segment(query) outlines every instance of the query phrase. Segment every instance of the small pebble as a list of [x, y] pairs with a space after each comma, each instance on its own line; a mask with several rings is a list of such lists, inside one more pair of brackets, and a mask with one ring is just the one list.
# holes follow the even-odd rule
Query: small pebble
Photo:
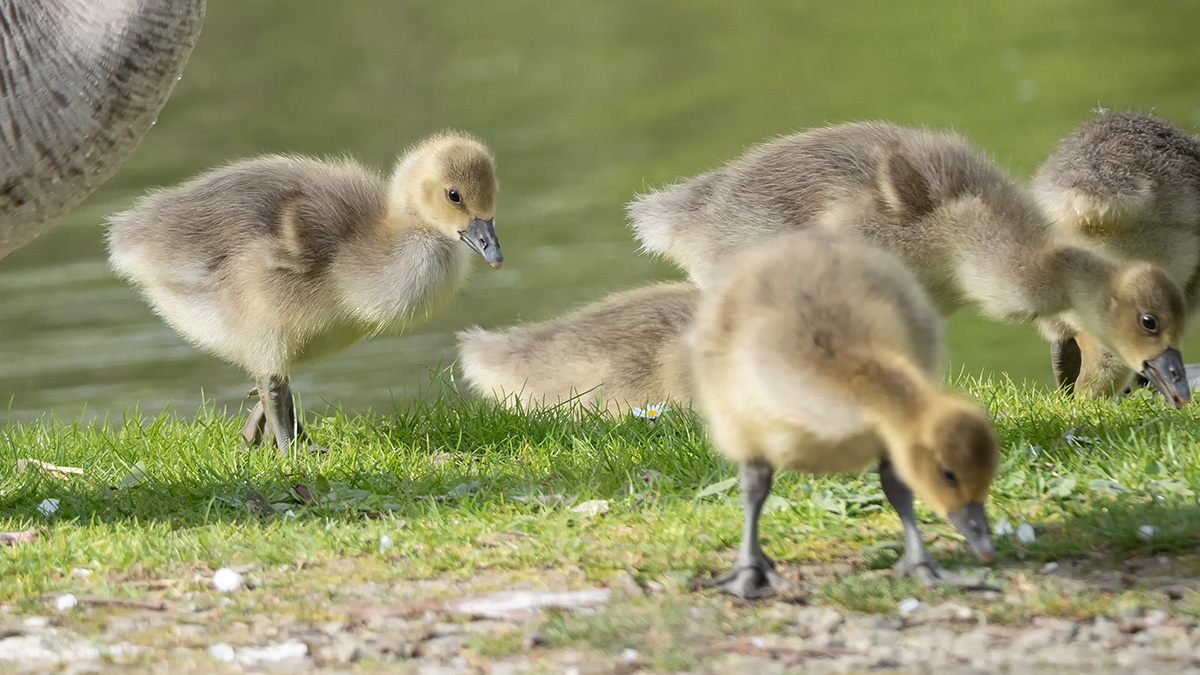
[[1156, 627], [1161, 625], [1166, 621], [1168, 617], [1166, 613], [1157, 609], [1151, 609], [1146, 612], [1143, 618], [1144, 625], [1148, 628]]
[[1057, 570], [1060, 565], [1056, 562], [1051, 561], [1044, 564], [1041, 570], [1041, 574], [1050, 574]]
[[749, 644], [753, 647], [762, 649], [765, 645], [765, 642], [762, 637], [758, 636], [753, 636], [749, 638]]
[[639, 652], [636, 650], [631, 648], [627, 648], [622, 651], [620, 657], [621, 661], [628, 663], [636, 662], [639, 657]]
[[1138, 538], [1144, 541], [1148, 541], [1156, 536], [1157, 532], [1157, 527], [1150, 525], [1143, 525], [1138, 527]]
[[60, 502], [58, 498], [46, 498], [39, 504], [38, 509], [39, 513], [46, 516], [52, 515], [58, 510]]
[[58, 611], [65, 611], [74, 608], [77, 604], [77, 599], [72, 593], [67, 593], [57, 597], [55, 601], [55, 606]]
[[91, 570], [84, 568], [76, 567], [72, 569], [72, 575], [79, 577], [88, 577], [92, 573]]
[[1035, 541], [1036, 537], [1033, 526], [1028, 523], [1021, 523], [1016, 530], [1016, 538], [1021, 542], [1027, 544], [1033, 543]]
[[918, 609], [921, 603], [917, 598], [907, 598], [898, 603], [897, 609], [899, 614], [903, 617], [910, 615]]
[[211, 645], [207, 653], [214, 659], [223, 663], [229, 663], [234, 661], [236, 655], [232, 646], [226, 643], [218, 643]]
[[996, 537], [1000, 537], [1013, 534], [1015, 529], [1007, 518], [1003, 517], [996, 522], [994, 529], [994, 534]]
[[230, 568], [224, 567], [217, 570], [214, 574], [212, 582], [215, 589], [221, 592], [232, 592], [240, 589], [243, 582], [243, 578], [241, 574]]
[[292, 509], [288, 509], [284, 512], [284, 516], [288, 518], [294, 518], [297, 516], [296, 515]]
[[390, 549], [393, 545], [393, 541], [390, 536], [385, 534], [380, 536], [379, 541], [379, 552], [383, 553]]

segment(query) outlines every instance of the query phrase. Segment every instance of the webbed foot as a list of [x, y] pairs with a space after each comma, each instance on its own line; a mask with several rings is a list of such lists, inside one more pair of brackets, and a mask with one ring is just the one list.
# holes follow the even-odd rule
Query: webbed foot
[[775, 574], [773, 561], [765, 557], [751, 564], [737, 564], [728, 572], [720, 576], [700, 582], [703, 587], [720, 588], [731, 594], [744, 599], [757, 599], [771, 596], [778, 592], [799, 589], [799, 584]]
[[927, 587], [948, 586], [953, 586], [971, 590], [987, 590], [998, 591], [999, 589], [986, 583], [987, 573], [976, 575], [966, 575], [947, 570], [932, 559], [914, 560], [907, 558], [902, 558], [894, 567], [897, 576], [912, 578], [920, 582]]

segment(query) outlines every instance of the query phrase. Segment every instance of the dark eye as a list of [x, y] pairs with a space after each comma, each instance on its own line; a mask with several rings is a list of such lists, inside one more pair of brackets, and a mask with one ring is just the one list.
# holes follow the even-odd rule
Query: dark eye
[[1155, 316], [1148, 314], [1143, 314], [1140, 318], [1140, 324], [1143, 329], [1152, 334], [1156, 334], [1159, 328], [1157, 320]]
[[944, 466], [940, 466], [939, 469], [940, 476], [943, 481], [949, 485], [954, 486], [958, 486], [958, 478], [954, 471]]
[[462, 200], [461, 196], [458, 190], [452, 188], [447, 190], [446, 194], [449, 201], [455, 204], [461, 204]]

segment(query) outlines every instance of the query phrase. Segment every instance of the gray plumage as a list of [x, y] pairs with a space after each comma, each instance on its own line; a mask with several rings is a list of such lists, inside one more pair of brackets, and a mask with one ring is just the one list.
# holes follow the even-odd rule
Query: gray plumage
[[[325, 162], [303, 157], [274, 155], [238, 162], [200, 176], [177, 187], [152, 192], [127, 211], [111, 216], [109, 234], [110, 262], [117, 273], [139, 287], [157, 313], [192, 343], [247, 370], [258, 379], [260, 397], [269, 389], [287, 398], [278, 412], [281, 419], [292, 413], [287, 379], [293, 366], [343, 349], [366, 336], [400, 330], [423, 319], [449, 301], [467, 277], [469, 249], [456, 241], [461, 238], [499, 267], [502, 258], [491, 226], [497, 186], [491, 152], [471, 137], [446, 133], [426, 140], [401, 158], [389, 182], [349, 160]], [[275, 412], [268, 410], [266, 422], [283, 450], [294, 435], [308, 442], [294, 419], [290, 431], [273, 424]], [[256, 443], [260, 436], [248, 424], [247, 435]]]
[[616, 293], [562, 316], [491, 332], [477, 328], [458, 333], [459, 364], [464, 379], [477, 394], [497, 396], [510, 404], [551, 405], [574, 397], [584, 406], [598, 405], [612, 411], [664, 401], [688, 401], [692, 395], [682, 336], [690, 325], [699, 292], [692, 284], [666, 283]]
[[[859, 236], [900, 256], [944, 314], [972, 301], [989, 317], [1021, 321], [1060, 316], [1064, 322], [1093, 332], [1128, 365], [1142, 370], [1144, 363], [1177, 346], [1182, 337], [1182, 294], [1176, 283], [1151, 264], [1122, 262], [1091, 246], [1056, 235], [1032, 199], [1007, 174], [958, 135], [876, 123], [854, 123], [809, 130], [757, 146], [726, 166], [634, 200], [628, 208], [634, 231], [646, 250], [665, 256], [680, 265], [701, 288], [709, 288], [721, 278], [723, 263], [740, 249], [787, 232], [815, 228]], [[1139, 326], [1142, 314], [1154, 315], [1158, 329], [1152, 335]]]

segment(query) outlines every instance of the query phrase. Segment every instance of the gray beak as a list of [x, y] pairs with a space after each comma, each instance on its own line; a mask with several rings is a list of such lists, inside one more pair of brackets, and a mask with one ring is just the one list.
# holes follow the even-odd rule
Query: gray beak
[[467, 229], [460, 233], [460, 238], [470, 247], [481, 255], [493, 268], [498, 269], [502, 266], [503, 256], [494, 229], [494, 219], [482, 220], [477, 218], [472, 220]]
[[967, 540], [971, 548], [980, 559], [985, 562], [990, 562], [994, 555], [994, 547], [986, 514], [982, 502], [969, 502], [958, 511], [950, 514], [948, 517], [951, 522]]
[[1143, 362], [1144, 369], [1142, 373], [1155, 387], [1174, 408], [1179, 409], [1188, 404], [1191, 398], [1189, 385], [1180, 351], [1173, 348], [1168, 348], [1154, 358]]

